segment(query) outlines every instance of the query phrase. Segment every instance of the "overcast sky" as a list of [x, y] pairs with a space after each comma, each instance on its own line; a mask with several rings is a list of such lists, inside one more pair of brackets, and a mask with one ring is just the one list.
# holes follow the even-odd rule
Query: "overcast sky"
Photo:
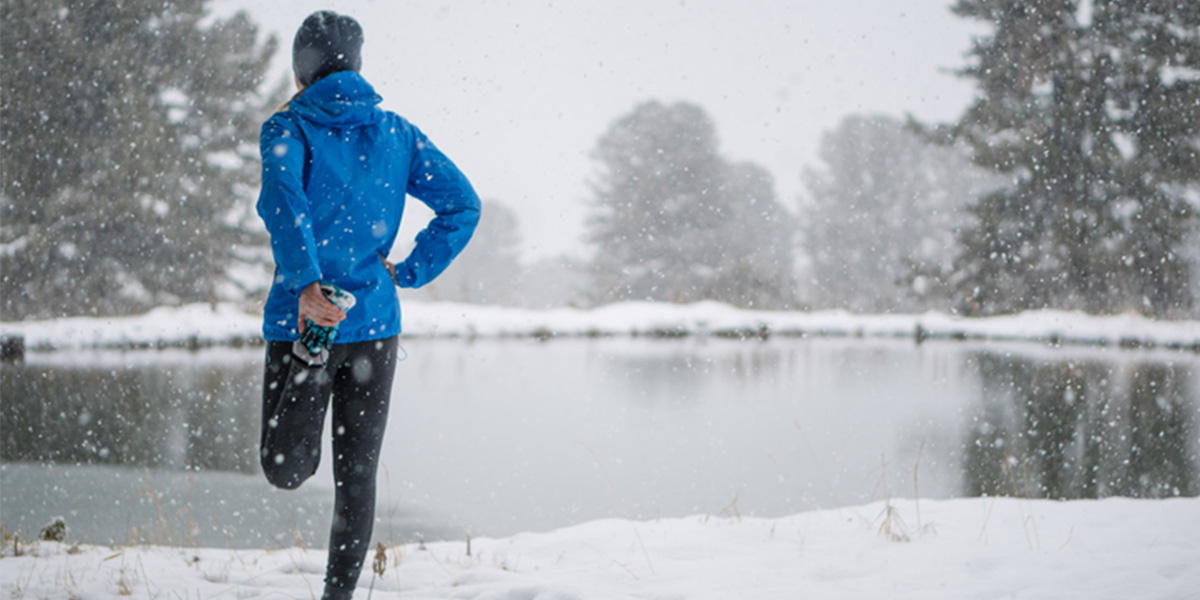
[[213, 5], [219, 15], [244, 7], [264, 30], [279, 36], [278, 77], [289, 76], [291, 39], [302, 20], [314, 10], [329, 9], [356, 17], [366, 30], [362, 73], [384, 97], [384, 105], [418, 125], [464, 170], [484, 198], [508, 204], [519, 217], [526, 259], [583, 251], [580, 240], [594, 164], [588, 153], [610, 124], [644, 100], [689, 101], [704, 107], [715, 120], [723, 156], [732, 161], [752, 161], [773, 173], [780, 200], [792, 210], [803, 189], [800, 174], [804, 165], [816, 165], [819, 137], [851, 113], [911, 114], [926, 120], [952, 120], [964, 109], [973, 94], [969, 84], [946, 71], [963, 65], [971, 36], [983, 30], [950, 14], [945, 0], [715, 0], [707, 1], [595, 0], [590, 2], [422, 0], [219, 0]]

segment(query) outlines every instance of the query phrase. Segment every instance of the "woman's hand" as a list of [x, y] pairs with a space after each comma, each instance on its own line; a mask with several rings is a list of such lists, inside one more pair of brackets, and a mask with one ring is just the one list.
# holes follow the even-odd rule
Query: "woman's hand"
[[304, 288], [299, 297], [299, 333], [304, 333], [306, 319], [311, 319], [320, 326], [335, 326], [347, 317], [345, 313], [326, 298], [320, 288], [319, 282], [315, 282]]
[[382, 252], [379, 252], [379, 256], [381, 261], [384, 265], [388, 271], [393, 281], [398, 287], [399, 284], [395, 272], [394, 264], [385, 257]]

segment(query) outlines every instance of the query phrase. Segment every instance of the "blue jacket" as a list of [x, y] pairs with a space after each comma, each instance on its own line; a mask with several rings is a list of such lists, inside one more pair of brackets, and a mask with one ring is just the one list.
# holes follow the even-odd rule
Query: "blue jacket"
[[[332, 282], [355, 296], [357, 303], [339, 325], [338, 344], [387, 338], [400, 333], [400, 313], [396, 287], [421, 287], [439, 275], [467, 244], [480, 217], [480, 201], [466, 177], [416, 127], [398, 115], [378, 108], [381, 98], [357, 72], [345, 71], [320, 79], [263, 125], [260, 140], [263, 184], [256, 208], [270, 235], [276, 270], [264, 312], [263, 336], [270, 341], [291, 341], [297, 339], [298, 294], [312, 282]], [[395, 265], [396, 285], [379, 258], [390, 253], [401, 221], [407, 194], [419, 199], [437, 214], [418, 236], [410, 257]]]

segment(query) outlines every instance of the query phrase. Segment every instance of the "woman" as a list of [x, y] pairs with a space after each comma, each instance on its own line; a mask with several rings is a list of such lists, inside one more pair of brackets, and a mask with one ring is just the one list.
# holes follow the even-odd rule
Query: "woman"
[[[268, 342], [263, 397], [262, 466], [268, 480], [280, 488], [295, 489], [316, 471], [326, 408], [332, 406], [333, 464], [336, 492], [323, 599], [351, 599], [370, 543], [374, 519], [375, 481], [395, 365], [400, 316], [396, 287], [419, 287], [436, 278], [468, 243], [480, 216], [480, 202], [471, 185], [454, 164], [433, 145], [420, 130], [396, 114], [377, 108], [381, 99], [359, 73], [363, 32], [354, 18], [322, 10], [306, 18], [294, 39], [293, 66], [299, 93], [264, 124], [260, 140], [263, 167], [262, 188], [257, 207], [270, 235], [276, 270], [264, 312], [264, 337]], [[407, 259], [393, 266], [386, 261], [399, 227], [407, 194], [420, 199], [436, 213]], [[340, 306], [326, 298], [332, 293]]]

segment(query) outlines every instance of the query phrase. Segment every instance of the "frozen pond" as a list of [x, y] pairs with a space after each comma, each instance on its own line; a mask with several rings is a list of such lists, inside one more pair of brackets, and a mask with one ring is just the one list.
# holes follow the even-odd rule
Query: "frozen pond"
[[[533, 341], [404, 341], [409, 358], [399, 364], [381, 470], [377, 537], [391, 541], [513, 535], [605, 517], [644, 519], [697, 514], [777, 516], [892, 497], [948, 497], [989, 494], [1060, 498], [1200, 496], [1200, 358], [1189, 353], [1045, 348], [1036, 345], [894, 342], [850, 339], [741, 341], [690, 338], [679, 340], [617, 339]], [[332, 503], [332, 483], [328, 463], [298, 492], [274, 491], [261, 476], [256, 462], [262, 348], [252, 349], [31, 354], [25, 363], [0, 366], [3, 396], [0, 444], [0, 524], [28, 536], [55, 515], [66, 516], [73, 539], [102, 543], [153, 542], [228, 547], [324, 546]]]

